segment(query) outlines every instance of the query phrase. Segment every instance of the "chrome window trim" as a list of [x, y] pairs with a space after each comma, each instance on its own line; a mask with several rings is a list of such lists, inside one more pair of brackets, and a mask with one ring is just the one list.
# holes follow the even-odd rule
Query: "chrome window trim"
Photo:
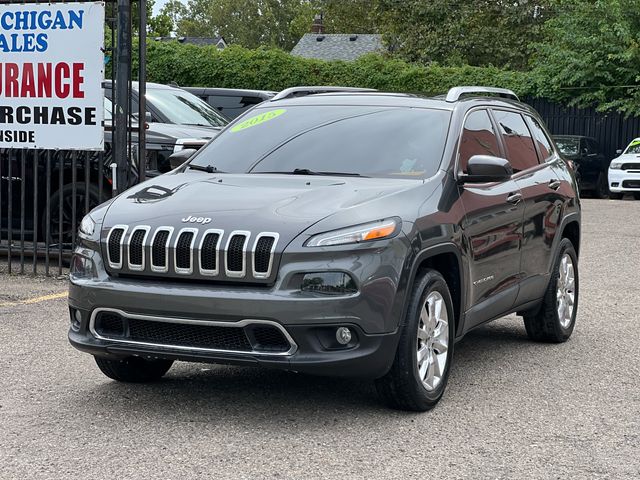
[[[134, 271], [144, 271], [145, 267], [145, 261], [146, 241], [148, 236], [151, 229], [150, 226], [143, 225], [141, 226], [137, 226], [132, 228], [130, 233], [127, 237], [127, 240], [124, 242], [124, 246], [126, 246], [127, 258], [127, 266], [129, 270]], [[138, 265], [139, 264], [132, 264], [130, 256], [130, 243], [134, 233], [139, 230], [142, 230], [146, 232], [142, 240], [142, 263]]]
[[[200, 320], [184, 318], [154, 316], [150, 315], [134, 314], [113, 308], [100, 307], [93, 310], [91, 315], [89, 325], [89, 329], [92, 335], [97, 339], [105, 341], [114, 342], [132, 345], [138, 345], [158, 347], [174, 350], [237, 354], [243, 354], [277, 356], [292, 356], [299, 348], [282, 324], [274, 321], [258, 319], [245, 319], [235, 322], [231, 322], [208, 320]], [[143, 320], [159, 322], [198, 325], [241, 328], [253, 324], [259, 324], [272, 326], [279, 329], [291, 346], [289, 350], [285, 352], [266, 352], [254, 350], [252, 345], [252, 351], [215, 349], [211, 348], [179, 346], [155, 343], [142, 342], [101, 336], [95, 329], [95, 322], [97, 315], [102, 312], [109, 312], [118, 314], [124, 317]]]
[[[256, 278], [262, 279], [267, 278], [271, 275], [272, 265], [273, 267], [274, 254], [279, 238], [279, 234], [275, 232], [262, 232], [257, 235], [255, 240], [253, 244], [252, 253], [252, 273], [255, 279]], [[257, 245], [259, 240], [264, 237], [273, 237], [274, 241], [270, 251], [270, 257], [267, 272], [257, 272], [255, 267], [256, 263], [255, 258]]]
[[[206, 276], [218, 276], [220, 269], [220, 246], [222, 243], [224, 232], [224, 230], [220, 229], [207, 229], [202, 233], [202, 237], [199, 244], [198, 249], [198, 265], [200, 274]], [[208, 234], [215, 233], [219, 235], [215, 248], [216, 268], [212, 270], [203, 268], [202, 263], [202, 249], [204, 241]]]
[[[106, 239], [107, 257], [108, 264], [110, 268], [117, 269], [122, 269], [123, 263], [123, 247], [127, 232], [129, 227], [123, 224], [119, 224], [112, 227], [108, 234]], [[124, 230], [119, 244], [120, 254], [120, 263], [115, 263], [111, 261], [110, 248], [110, 240], [112, 235], [114, 231], [120, 229]]]
[[[198, 232], [198, 228], [183, 228], [177, 232], [173, 247], [174, 249], [173, 255], [174, 265], [174, 271], [178, 274], [189, 275], [193, 273], [194, 267], [193, 263], [194, 251], [194, 246], [195, 242]], [[193, 232], [193, 236], [189, 247], [190, 257], [190, 268], [179, 268], [177, 265], [177, 244], [181, 236], [184, 232]]]
[[[244, 278], [246, 274], [247, 267], [246, 266], [246, 255], [247, 247], [251, 235], [250, 231], [239, 230], [235, 230], [230, 232], [226, 243], [224, 251], [225, 269], [225, 276], [232, 278]], [[235, 235], [245, 235], [245, 239], [242, 250], [242, 271], [230, 271], [228, 268], [228, 251], [230, 243]]]
[[[170, 255], [170, 248], [171, 240], [174, 231], [174, 227], [165, 226], [161, 226], [156, 229], [152, 238], [150, 245], [150, 263], [151, 271], [157, 273], [166, 273], [169, 271]], [[165, 244], [165, 259], [166, 263], [165, 267], [157, 266], [153, 264], [153, 246], [155, 242], [156, 237], [158, 233], [164, 231], [168, 231], [169, 235]]]

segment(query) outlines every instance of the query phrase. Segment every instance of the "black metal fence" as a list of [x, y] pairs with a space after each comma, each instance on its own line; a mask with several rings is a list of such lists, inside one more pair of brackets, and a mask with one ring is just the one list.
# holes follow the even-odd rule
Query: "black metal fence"
[[[135, 113], [141, 118], [145, 118], [144, 87], [139, 104], [139, 113], [131, 109], [132, 73], [145, 85], [146, 0], [105, 0], [105, 15], [107, 43], [104, 51], [108, 76], [113, 79], [110, 111], [115, 112], [113, 120], [104, 121], [105, 147], [104, 152], [86, 151], [12, 149], [0, 149], [0, 271], [15, 273], [29, 272], [62, 275], [75, 243], [77, 226], [87, 212], [116, 193], [115, 185], [122, 189], [144, 177], [145, 161], [138, 163], [136, 159], [146, 159], [144, 122], [134, 126], [132, 118]], [[132, 21], [135, 15], [139, 20], [136, 30], [140, 52], [137, 72], [132, 72], [132, 40], [134, 33]], [[7, 2], [3, 0], [0, 3], [39, 3], [34, 0], [24, 0], [20, 2]], [[65, 3], [55, 0], [47, 3]]]
[[625, 148], [629, 142], [640, 135], [640, 117], [626, 117], [618, 113], [605, 113], [599, 112], [594, 108], [585, 108], [567, 107], [541, 99], [526, 99], [526, 102], [535, 108], [544, 120], [553, 135], [582, 135], [595, 138], [601, 146], [606, 157], [610, 160], [616, 157], [616, 150]]

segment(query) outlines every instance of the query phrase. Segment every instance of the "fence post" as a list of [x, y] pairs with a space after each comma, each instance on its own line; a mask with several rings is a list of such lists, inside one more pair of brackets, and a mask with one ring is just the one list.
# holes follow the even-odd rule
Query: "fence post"
[[117, 164], [117, 192], [113, 193], [119, 193], [127, 188], [128, 182], [128, 142], [129, 106], [128, 89], [130, 81], [131, 63], [130, 49], [131, 43], [130, 21], [131, 17], [131, 2], [127, 0], [118, 0], [117, 23], [116, 71], [115, 98], [115, 139], [114, 160]]

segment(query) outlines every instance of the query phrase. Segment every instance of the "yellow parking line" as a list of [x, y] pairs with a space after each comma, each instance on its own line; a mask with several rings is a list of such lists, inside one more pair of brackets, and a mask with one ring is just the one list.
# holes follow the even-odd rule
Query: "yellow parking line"
[[66, 292], [62, 292], [43, 296], [36, 297], [14, 302], [10, 302], [0, 303], [0, 307], [7, 307], [14, 306], [22, 304], [34, 304], [56, 299], [63, 298], [67, 297], [68, 293]]

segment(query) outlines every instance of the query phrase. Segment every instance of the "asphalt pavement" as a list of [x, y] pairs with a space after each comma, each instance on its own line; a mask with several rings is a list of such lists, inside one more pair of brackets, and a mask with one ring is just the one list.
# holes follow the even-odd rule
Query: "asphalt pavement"
[[146, 385], [120, 385], [101, 375], [90, 356], [75, 351], [67, 342], [68, 313], [63, 279], [0, 274], [0, 479], [172, 479], [461, 478], [467, 479], [575, 478], [638, 479], [640, 470], [640, 201], [585, 200], [580, 268], [581, 289], [577, 326], [571, 339], [563, 345], [548, 345], [529, 342], [520, 317], [511, 316], [491, 323], [468, 335], [456, 346], [455, 361], [447, 392], [439, 405], [431, 412], [420, 414], [391, 411], [379, 403], [372, 382], [315, 377], [279, 371], [185, 363], [175, 364], [163, 381]]

